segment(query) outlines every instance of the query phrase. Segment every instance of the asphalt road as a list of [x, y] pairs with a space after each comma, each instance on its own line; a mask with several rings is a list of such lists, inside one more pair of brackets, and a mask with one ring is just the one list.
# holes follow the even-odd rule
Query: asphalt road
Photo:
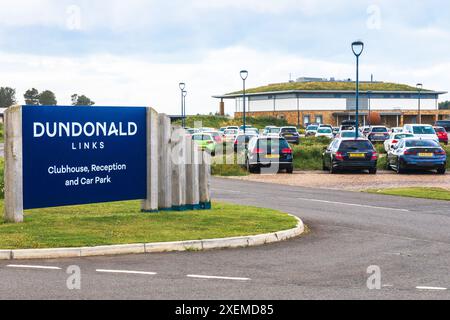
[[[450, 207], [448, 202], [433, 201], [337, 191], [302, 188], [223, 179], [213, 179], [213, 194], [215, 200], [279, 209], [300, 216], [311, 229], [311, 233], [295, 240], [261, 247], [231, 250], [144, 255], [39, 261], [0, 262], [0, 299], [238, 299], [450, 299], [450, 290], [436, 290], [450, 287]], [[382, 290], [368, 290], [367, 285], [367, 268], [373, 265], [381, 267]], [[81, 268], [81, 290], [68, 290], [66, 268], [75, 264]], [[23, 269], [23, 265], [51, 266], [61, 269]], [[228, 277], [223, 279], [211, 278], [203, 279], [197, 276]], [[130, 274], [123, 271], [139, 271], [147, 274]], [[123, 272], [119, 273], [104, 272], [105, 270]], [[19, 268], [10, 265], [19, 263]], [[422, 290], [416, 287], [429, 287]]]

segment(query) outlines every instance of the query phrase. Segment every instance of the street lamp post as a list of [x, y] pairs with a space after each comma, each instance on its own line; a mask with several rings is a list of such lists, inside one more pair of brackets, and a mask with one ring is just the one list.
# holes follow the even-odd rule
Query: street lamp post
[[246, 86], [245, 82], [248, 77], [248, 71], [244, 70], [243, 69], [240, 73], [241, 78], [243, 81], [243, 115], [244, 131], [244, 135], [246, 135]]
[[181, 83], [180, 82], [179, 87], [181, 91], [181, 112], [182, 122], [183, 128], [185, 128], [184, 117], [184, 93], [183, 93], [186, 87], [185, 83]]
[[417, 87], [418, 91], [418, 124], [422, 124], [421, 107], [421, 92], [423, 88], [423, 85], [420, 83], [418, 83], [416, 87]]
[[359, 137], [359, 58], [363, 52], [364, 48], [364, 43], [361, 41], [356, 41], [352, 43], [352, 50], [353, 52], [356, 57], [356, 121], [355, 138], [358, 139]]
[[372, 125], [371, 120], [371, 97], [372, 91], [368, 91], [367, 94], [368, 92], [368, 115], [369, 113], [368, 119], [369, 127], [373, 126]]
[[183, 99], [183, 128], [187, 127], [186, 126], [186, 101], [187, 91], [185, 90], [184, 89], [182, 93]]

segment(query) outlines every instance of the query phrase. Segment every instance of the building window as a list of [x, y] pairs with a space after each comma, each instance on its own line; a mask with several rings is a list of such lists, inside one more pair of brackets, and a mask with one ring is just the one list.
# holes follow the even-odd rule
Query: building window
[[323, 124], [323, 116], [321, 115], [316, 115], [315, 120], [316, 118], [316, 123], [321, 124]]
[[305, 115], [303, 118], [303, 120], [304, 126], [308, 126], [311, 122], [311, 119], [309, 115]]

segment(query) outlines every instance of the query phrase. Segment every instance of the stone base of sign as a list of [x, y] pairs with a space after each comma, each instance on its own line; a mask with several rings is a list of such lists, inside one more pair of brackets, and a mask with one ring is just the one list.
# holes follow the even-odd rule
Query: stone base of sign
[[41, 259], [71, 258], [101, 256], [109, 256], [131, 254], [159, 253], [170, 252], [195, 251], [222, 249], [241, 248], [264, 245], [289, 240], [301, 236], [305, 231], [305, 227], [301, 219], [295, 217], [298, 222], [297, 227], [293, 229], [273, 233], [254, 236], [235, 237], [231, 238], [190, 241], [141, 244], [120, 245], [91, 247], [60, 249], [38, 249], [16, 250], [0, 250], [0, 260], [18, 260]]
[[200, 203], [200, 206], [202, 210], [210, 210], [212, 209], [212, 205], [211, 202], [206, 202], [208, 203]]

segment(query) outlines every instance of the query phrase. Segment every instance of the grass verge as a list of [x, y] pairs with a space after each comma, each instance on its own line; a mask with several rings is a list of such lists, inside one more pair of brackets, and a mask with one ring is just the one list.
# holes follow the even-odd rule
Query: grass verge
[[414, 187], [412, 188], [401, 188], [383, 189], [379, 190], [375, 189], [368, 190], [367, 192], [371, 193], [388, 195], [408, 197], [428, 199], [437, 200], [443, 200], [450, 201], [450, 190], [439, 188], [428, 188]]
[[[124, 244], [181, 241], [255, 235], [296, 228], [297, 220], [286, 214], [273, 210], [220, 203], [214, 203], [212, 211], [172, 212], [145, 214], [140, 212], [140, 203], [136, 201], [123, 202], [67, 207], [32, 210], [26, 212], [24, 224], [7, 224], [0, 217], [0, 249], [23, 249], [75, 247]], [[4, 202], [0, 201], [0, 210], [3, 211]]]

